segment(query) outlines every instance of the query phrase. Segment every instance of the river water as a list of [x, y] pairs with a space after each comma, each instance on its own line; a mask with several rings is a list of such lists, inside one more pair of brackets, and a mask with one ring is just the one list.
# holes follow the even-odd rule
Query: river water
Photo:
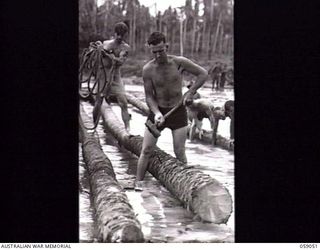
[[[181, 203], [154, 178], [151, 174], [147, 173], [146, 178], [146, 189], [142, 192], [136, 192], [132, 190], [126, 190], [126, 193], [139, 221], [141, 223], [146, 242], [234, 242], [234, 211], [226, 224], [218, 225], [202, 222], [195, 218], [193, 214], [182, 207]], [[221, 182], [229, 191], [234, 202], [234, 154], [232, 152], [197, 141], [191, 142], [187, 139], [186, 146], [186, 153], [188, 160], [188, 164], [192, 165]], [[118, 147], [117, 141], [106, 131], [104, 131], [102, 124], [99, 124], [96, 131], [104, 152], [112, 163], [118, 181], [121, 185], [126, 186], [133, 183], [138, 158], [130, 152]], [[90, 189], [88, 175], [84, 167], [81, 149], [81, 144], [79, 144], [79, 193], [80, 197], [79, 202], [80, 215], [79, 222], [79, 228], [80, 242], [96, 242], [95, 234], [94, 211], [90, 201]], [[199, 90], [200, 95], [213, 101], [216, 106], [222, 106], [226, 100], [234, 100], [233, 89], [226, 89], [223, 91], [212, 91], [207, 84]], [[129, 104], [129, 111], [132, 115], [132, 119], [130, 125], [130, 133], [134, 135], [139, 135], [143, 136], [145, 117]], [[170, 129], [165, 129], [162, 133], [158, 141], [157, 146], [166, 152], [174, 156], [172, 144], [172, 137]], [[126, 90], [140, 99], [144, 101], [143, 85], [133, 84], [131, 79], [124, 79], [126, 82]], [[230, 120], [226, 119], [219, 122], [218, 134], [228, 138], [230, 137], [229, 130]], [[85, 112], [92, 118], [92, 106], [87, 102], [83, 103]], [[112, 107], [121, 121], [120, 109], [115, 103]], [[209, 122], [206, 118], [203, 123], [203, 129], [210, 130]], [[237, 210], [236, 209], [233, 202], [233, 211]]]

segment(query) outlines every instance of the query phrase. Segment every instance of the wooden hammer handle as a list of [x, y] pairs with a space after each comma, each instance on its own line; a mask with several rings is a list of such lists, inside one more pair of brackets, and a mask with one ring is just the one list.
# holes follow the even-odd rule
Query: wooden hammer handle
[[182, 99], [178, 102], [176, 106], [175, 106], [167, 113], [162, 117], [165, 119], [169, 116], [180, 107], [183, 103], [185, 97], [188, 92], [188, 90], [182, 97]]
[[171, 109], [168, 113], [167, 113], [162, 117], [165, 119], [169, 116], [181, 106], [183, 102], [183, 98], [178, 104], [177, 102], [177, 105]]

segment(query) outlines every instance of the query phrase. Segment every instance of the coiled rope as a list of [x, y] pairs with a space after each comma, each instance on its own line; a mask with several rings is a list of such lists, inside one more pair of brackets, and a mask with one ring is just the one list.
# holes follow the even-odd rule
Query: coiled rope
[[[114, 76], [115, 62], [112, 55], [107, 51], [103, 49], [103, 44], [99, 41], [95, 42], [91, 42], [89, 48], [85, 49], [82, 54], [80, 59], [79, 78], [79, 94], [82, 98], [86, 99], [91, 96], [97, 96], [101, 97], [101, 101], [105, 96], [108, 96]], [[99, 112], [92, 128], [84, 127], [88, 130], [95, 130], [101, 117], [101, 113]], [[89, 76], [83, 81], [84, 70], [89, 68]], [[81, 91], [83, 87], [83, 83], [86, 83], [88, 92], [89, 93], [85, 94]], [[109, 58], [110, 63], [106, 66], [103, 58]], [[90, 86], [91, 80], [94, 75], [94, 83], [92, 87]], [[100, 111], [102, 100], [99, 104], [98, 109]], [[107, 68], [109, 72], [107, 74]], [[101, 70], [103, 74], [100, 73]]]

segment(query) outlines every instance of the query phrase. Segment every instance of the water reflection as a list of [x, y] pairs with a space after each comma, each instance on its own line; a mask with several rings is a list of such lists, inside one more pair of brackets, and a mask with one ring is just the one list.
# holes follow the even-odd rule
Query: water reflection
[[[231, 216], [226, 225], [217, 225], [209, 223], [204, 223], [195, 218], [193, 214], [182, 207], [181, 203], [170, 194], [151, 174], [147, 173], [146, 178], [146, 189], [142, 192], [137, 192], [127, 189], [126, 193], [139, 221], [141, 222], [144, 235], [147, 242], [234, 242], [234, 212]], [[230, 194], [234, 197], [234, 155], [230, 152], [217, 147], [187, 141], [186, 146], [186, 152], [189, 164], [193, 165], [200, 170], [218, 180], [226, 186], [229, 190]], [[119, 183], [125, 188], [132, 187], [136, 170], [137, 157], [124, 149], [119, 147], [115, 139], [104, 130], [101, 124], [98, 124], [97, 131], [102, 148], [112, 163]], [[80, 181], [81, 185], [80, 196], [80, 238], [83, 243], [85, 241], [90, 242], [94, 241], [95, 234], [93, 218], [93, 211], [90, 204], [88, 180], [83, 169], [83, 163], [82, 156], [79, 156], [80, 166]], [[202, 96], [213, 100], [216, 105], [222, 106], [225, 101], [229, 99], [233, 99], [233, 90], [225, 90], [225, 92], [213, 92], [209, 89], [202, 89], [199, 91]], [[145, 123], [146, 117], [137, 112], [129, 104], [129, 108], [132, 115], [131, 128], [131, 134], [138, 135], [143, 135], [144, 127], [140, 125]], [[165, 151], [173, 156], [172, 139], [171, 130], [165, 129], [158, 141], [158, 146]], [[139, 99], [143, 100], [143, 86], [127, 85], [126, 88], [130, 93], [134, 93]], [[218, 133], [229, 138], [229, 121], [227, 120], [220, 122]], [[92, 107], [87, 103], [83, 106], [86, 112], [91, 115]], [[113, 109], [120, 118], [120, 109], [117, 105], [113, 105]], [[208, 121], [204, 120], [204, 129], [210, 129], [210, 125]]]

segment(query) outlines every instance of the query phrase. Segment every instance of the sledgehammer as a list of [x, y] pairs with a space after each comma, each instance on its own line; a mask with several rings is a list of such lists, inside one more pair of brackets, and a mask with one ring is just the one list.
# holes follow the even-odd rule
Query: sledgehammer
[[[184, 98], [187, 93], [185, 93], [182, 98], [177, 104], [177, 105], [172, 108], [169, 112], [164, 115], [163, 116], [164, 120], [163, 123], [157, 125], [153, 123], [148, 119], [146, 123], [145, 124], [148, 129], [156, 139], [157, 138], [161, 135], [161, 133], [158, 129], [158, 127], [162, 125], [169, 116], [180, 107], [183, 103]], [[186, 105], [188, 105], [192, 104], [192, 100], [186, 102]]]

